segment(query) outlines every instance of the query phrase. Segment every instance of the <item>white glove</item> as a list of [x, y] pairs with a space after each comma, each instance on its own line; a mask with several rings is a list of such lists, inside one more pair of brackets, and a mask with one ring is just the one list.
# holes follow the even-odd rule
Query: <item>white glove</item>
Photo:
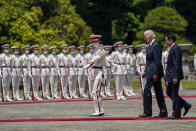
[[22, 75], [21, 75], [23, 79], [24, 77], [23, 73]]
[[89, 64], [88, 64], [84, 66], [81, 71], [85, 71], [86, 70], [90, 67], [92, 66]]

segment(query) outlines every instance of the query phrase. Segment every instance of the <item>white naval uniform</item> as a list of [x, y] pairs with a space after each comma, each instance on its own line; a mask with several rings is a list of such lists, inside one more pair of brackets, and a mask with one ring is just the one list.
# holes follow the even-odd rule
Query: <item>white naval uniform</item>
[[49, 55], [46, 55], [42, 54], [41, 57], [41, 68], [42, 66], [41, 75], [41, 81], [43, 92], [44, 99], [51, 99], [51, 95], [53, 95], [49, 93], [53, 93], [50, 91], [51, 86], [50, 88], [50, 72], [51, 68], [50, 70], [51, 65], [51, 61]]
[[[92, 68], [91, 67], [89, 68], [85, 71], [86, 73], [86, 74], [88, 81], [88, 85], [89, 89], [90, 97], [92, 97], [92, 93], [93, 85], [91, 79], [92, 81], [91, 77], [92, 79]], [[87, 64], [92, 58], [92, 55], [94, 55], [90, 52], [86, 54], [85, 55], [85, 60]]]
[[30, 58], [31, 56], [30, 63], [31, 67], [32, 83], [33, 90], [35, 99], [38, 100], [42, 100], [39, 96], [39, 90], [41, 75], [41, 56], [38, 54], [31, 54]]
[[13, 92], [14, 100], [22, 100], [20, 97], [19, 92], [19, 88], [23, 73], [22, 72], [22, 57], [20, 55], [16, 55], [14, 54], [10, 57], [12, 57], [13, 66], [12, 73], [12, 80]]
[[195, 72], [196, 70], [196, 52], [194, 58], [194, 62]]
[[106, 65], [104, 67], [104, 71], [105, 83], [106, 81], [105, 85], [106, 89], [105, 88], [106, 92], [107, 97], [108, 96], [112, 96], [110, 88], [110, 84], [112, 75], [112, 61], [111, 56], [112, 55], [108, 54], [106, 56]]
[[0, 62], [1, 67], [2, 79], [3, 92], [4, 100], [5, 101], [13, 101], [10, 99], [9, 92], [11, 81], [12, 76], [11, 76], [13, 64], [12, 62], [12, 58], [10, 54], [5, 54], [4, 52], [1, 56], [0, 60], [1, 64]]
[[143, 53], [142, 51], [140, 52], [136, 55], [136, 68], [138, 73], [140, 77], [140, 81], [141, 83], [140, 84], [142, 85], [140, 85], [142, 89], [141, 90], [143, 96], [144, 86], [145, 88], [146, 79], [144, 78], [142, 78], [142, 74], [144, 73], [146, 64], [146, 53]]
[[79, 53], [77, 56], [78, 61], [79, 59], [78, 66], [78, 80], [80, 92], [81, 96], [86, 97], [87, 97], [85, 92], [86, 80], [87, 77], [86, 76], [85, 71], [82, 71], [83, 66], [86, 64], [85, 57], [86, 56]]
[[78, 92], [76, 92], [78, 81], [78, 65], [79, 61], [76, 55], [77, 54], [69, 54], [68, 57], [70, 65], [69, 69], [70, 69], [69, 83], [70, 89], [71, 98], [78, 98], [77, 94], [76, 93]]
[[103, 48], [96, 48], [98, 49], [94, 49], [92, 59], [88, 62], [90, 63], [94, 63], [92, 67], [92, 76], [91, 80], [93, 87], [92, 91], [92, 95], [94, 103], [95, 114], [100, 114], [104, 113], [103, 107], [100, 95], [100, 93], [102, 86], [103, 78], [104, 74], [103, 72], [103, 68], [105, 65], [105, 52]]
[[68, 87], [69, 89], [68, 85], [69, 87], [68, 83], [69, 73], [69, 68], [68, 55], [63, 53], [62, 53], [58, 55], [59, 58], [58, 63], [60, 72], [59, 73], [60, 78], [61, 86], [63, 93], [64, 98], [69, 99], [69, 95], [71, 94], [68, 94]]
[[33, 94], [29, 94], [31, 93], [31, 79], [30, 74], [31, 74], [30, 59], [30, 55], [26, 54], [24, 54], [21, 56], [22, 60], [22, 65], [23, 73], [22, 71], [23, 75], [23, 82], [24, 90], [24, 94], [26, 98], [27, 99], [31, 100], [32, 99], [31, 96]]
[[136, 63], [136, 58], [135, 54], [131, 53], [128, 53], [127, 58], [127, 73], [126, 77], [127, 83], [127, 88], [128, 94], [132, 95], [136, 95], [133, 93], [133, 86], [132, 88], [134, 76], [135, 75]]
[[54, 98], [60, 98], [58, 95], [58, 76], [59, 78], [58, 73], [59, 69], [58, 64], [58, 56], [56, 55], [51, 54], [49, 57], [51, 58], [49, 58], [51, 62], [51, 70], [50, 81], [52, 92], [53, 99]]
[[112, 64], [114, 67], [113, 72], [115, 76], [114, 78], [116, 89], [116, 95], [118, 100], [123, 99], [124, 99], [123, 92], [123, 90], [125, 86], [125, 75], [127, 74], [126, 65], [125, 66], [126, 62], [126, 57], [125, 53], [122, 52], [124, 51], [117, 51], [113, 52], [111, 56], [112, 58]]
[[167, 50], [163, 52], [162, 55], [162, 62], [164, 73], [165, 74], [167, 66], [167, 62], [168, 54], [168, 50]]

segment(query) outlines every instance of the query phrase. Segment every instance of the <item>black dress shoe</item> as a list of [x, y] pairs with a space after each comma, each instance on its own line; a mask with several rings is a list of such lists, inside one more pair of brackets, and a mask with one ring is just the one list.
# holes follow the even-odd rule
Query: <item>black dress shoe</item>
[[186, 115], [192, 106], [191, 104], [183, 109], [185, 109], [185, 111], [183, 115], [184, 117]]
[[152, 114], [141, 114], [143, 115], [139, 115], [139, 117], [152, 117]]
[[156, 116], [153, 117], [155, 118], [168, 117], [168, 114], [160, 114]]
[[178, 116], [173, 116], [173, 115], [169, 117], [166, 118], [169, 119], [177, 119], [182, 117]]

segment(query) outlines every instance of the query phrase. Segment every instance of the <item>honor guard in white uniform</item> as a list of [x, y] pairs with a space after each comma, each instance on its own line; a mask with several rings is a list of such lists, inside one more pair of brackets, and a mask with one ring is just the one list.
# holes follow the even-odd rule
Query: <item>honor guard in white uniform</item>
[[[93, 87], [91, 77], [92, 79], [92, 68], [91, 67], [89, 68], [84, 72], [86, 72], [87, 80], [88, 80], [88, 84], [90, 96], [92, 99], [92, 91]], [[89, 52], [86, 54], [85, 55], [85, 63], [87, 63], [92, 59], [93, 53], [93, 49], [92, 44], [91, 44], [87, 46]]]
[[101, 41], [100, 42], [101, 35], [91, 35], [90, 38], [91, 39], [93, 43], [93, 47], [94, 47], [92, 59], [88, 62], [88, 64], [84, 66], [83, 70], [85, 70], [89, 68], [90, 67], [92, 67], [92, 76], [91, 80], [93, 85], [92, 95], [93, 95], [94, 108], [95, 112], [90, 116], [99, 116], [104, 115], [104, 112], [100, 95], [100, 92], [103, 85], [104, 80], [103, 76], [104, 77], [103, 67], [105, 66], [105, 53], [104, 49], [100, 47]]
[[70, 89], [71, 98], [78, 98], [77, 94], [76, 94], [77, 92], [76, 91], [78, 87], [78, 67], [79, 61], [76, 55], [76, 53], [75, 46], [71, 46], [69, 47], [70, 53], [68, 57], [70, 65], [69, 67], [70, 71], [69, 83]]
[[2, 101], [10, 101], [8, 102], [14, 101], [10, 99], [9, 92], [11, 82], [12, 76], [11, 76], [12, 74], [11, 73], [13, 65], [12, 61], [11, 56], [9, 53], [9, 44], [5, 44], [5, 45], [0, 46], [3, 48], [3, 52], [5, 52], [1, 55], [0, 62], [1, 67], [2, 79], [2, 84], [3, 90], [0, 90], [3, 92]]
[[13, 64], [12, 75], [12, 82], [13, 92], [14, 100], [19, 101], [23, 99], [20, 98], [19, 89], [20, 83], [23, 75], [22, 72], [22, 58], [19, 54], [19, 46], [14, 46], [12, 47], [11, 47], [13, 51], [13, 55], [12, 56], [11, 55]]
[[126, 56], [124, 52], [123, 54], [123, 42], [121, 41], [115, 43], [115, 47], [119, 50], [117, 51], [116, 51], [111, 54], [112, 64], [114, 68], [114, 76], [115, 74], [114, 80], [116, 88], [116, 95], [118, 100], [122, 100], [126, 99], [123, 95], [123, 90], [125, 86], [125, 75], [127, 72], [126, 67], [125, 63], [126, 65]]
[[22, 67], [23, 81], [24, 97], [25, 98], [29, 100], [33, 99], [31, 97], [32, 94], [30, 94], [31, 92], [31, 74], [30, 61], [30, 57], [29, 53], [30, 51], [30, 47], [31, 46], [27, 45], [23, 47], [24, 53], [21, 57], [22, 57]]
[[127, 65], [128, 63], [127, 58], [128, 54], [127, 50], [128, 52], [128, 48], [127, 44], [124, 44], [123, 47], [123, 52], [126, 60], [125, 61], [126, 69], [125, 67], [126, 72], [125, 77], [125, 85], [123, 90], [123, 94], [127, 96], [132, 96], [129, 94], [128, 85], [128, 80], [127, 76], [128, 70]]
[[112, 74], [112, 68], [111, 70], [112, 66], [112, 61], [110, 53], [112, 46], [108, 45], [104, 46], [104, 49], [106, 53], [106, 65], [104, 67], [104, 72], [105, 82], [105, 86], [106, 90], [105, 88], [106, 94], [106, 95], [110, 97], [110, 96], [114, 96], [111, 94], [110, 86]]
[[140, 84], [142, 96], [143, 96], [144, 89], [146, 81], [145, 77], [141, 75], [144, 74], [146, 63], [146, 44], [142, 44], [140, 45], [139, 45], [136, 47], [142, 50], [140, 52], [136, 54], [136, 68], [140, 78]]
[[194, 62], [195, 72], [196, 70], [196, 52], [194, 58]]
[[33, 95], [35, 95], [31, 97], [33, 97], [37, 100], [43, 100], [43, 99], [39, 97], [39, 90], [41, 75], [41, 56], [39, 54], [39, 45], [36, 45], [32, 46], [33, 55], [32, 53], [31, 57], [30, 62], [31, 67], [32, 83], [32, 87]]
[[50, 81], [52, 93], [52, 97], [56, 99], [60, 98], [58, 95], [58, 79], [59, 81], [58, 76], [59, 78], [58, 73], [59, 69], [58, 60], [58, 56], [56, 54], [56, 46], [52, 46], [54, 47], [50, 47], [50, 49], [51, 55], [49, 57], [51, 58], [49, 58], [51, 62], [51, 72]]
[[43, 95], [44, 99], [53, 99], [51, 98], [52, 96], [52, 92], [50, 84], [50, 72], [51, 62], [50, 58], [48, 54], [48, 46], [44, 45], [46, 46], [41, 47], [42, 52], [41, 59], [41, 68], [42, 66], [41, 75], [41, 82], [43, 90]]
[[69, 63], [67, 51], [67, 46], [66, 44], [61, 46], [60, 45], [61, 53], [58, 55], [59, 59], [58, 63], [59, 67], [59, 73], [58, 73], [60, 77], [60, 83], [61, 89], [63, 93], [62, 94], [65, 99], [70, 99], [70, 94], [67, 93], [70, 93], [69, 88], [68, 79], [70, 74], [69, 71], [69, 65], [70, 65]]
[[85, 72], [86, 71], [81, 71], [84, 66], [85, 65], [86, 65], [85, 57], [84, 52], [84, 46], [80, 46], [77, 48], [79, 52], [77, 55], [77, 59], [79, 60], [78, 67], [79, 65], [78, 70], [78, 81], [79, 85], [80, 95], [84, 97], [87, 97], [86, 93], [85, 93], [86, 79], [87, 78]]
[[133, 81], [135, 73], [136, 65], [136, 57], [134, 53], [133, 52], [133, 45], [129, 45], [131, 46], [128, 46], [127, 63], [127, 73], [126, 77], [127, 81], [127, 86], [128, 94], [130, 94], [132, 96], [136, 95], [133, 91], [133, 86], [132, 88], [133, 84]]
[[[164, 73], [165, 74], [167, 66], [167, 64], [168, 52], [167, 48], [166, 49], [162, 54], [162, 62]], [[166, 45], [164, 46], [167, 47]]]

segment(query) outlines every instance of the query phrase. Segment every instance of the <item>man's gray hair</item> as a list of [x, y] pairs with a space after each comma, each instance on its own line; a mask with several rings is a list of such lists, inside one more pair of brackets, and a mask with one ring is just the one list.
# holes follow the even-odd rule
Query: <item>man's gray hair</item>
[[147, 30], [143, 33], [146, 34], [149, 36], [153, 36], [155, 39], [155, 35], [153, 31], [151, 30]]

